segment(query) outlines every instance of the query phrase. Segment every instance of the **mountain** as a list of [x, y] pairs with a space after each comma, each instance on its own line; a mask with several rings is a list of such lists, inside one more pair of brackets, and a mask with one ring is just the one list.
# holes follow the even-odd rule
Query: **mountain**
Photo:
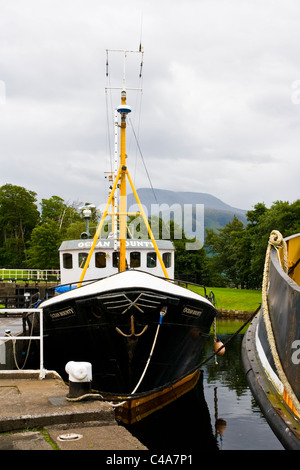
[[[152, 215], [157, 215], [163, 218], [164, 221], [174, 217], [176, 222], [178, 214], [183, 216], [183, 228], [187, 236], [193, 237], [197, 230], [196, 225], [196, 218], [202, 227], [204, 218], [204, 234], [206, 228], [215, 230], [224, 227], [235, 216], [245, 224], [247, 223], [246, 214], [246, 210], [236, 208], [229, 205], [212, 195], [207, 193], [189, 192], [181, 192], [158, 189], [142, 188], [137, 190], [138, 195], [143, 206], [147, 212], [148, 218]], [[133, 212], [138, 210], [134, 195], [130, 193], [127, 198], [127, 208]], [[204, 216], [202, 218], [203, 212], [204, 207]], [[196, 208], [198, 205], [198, 213]]]

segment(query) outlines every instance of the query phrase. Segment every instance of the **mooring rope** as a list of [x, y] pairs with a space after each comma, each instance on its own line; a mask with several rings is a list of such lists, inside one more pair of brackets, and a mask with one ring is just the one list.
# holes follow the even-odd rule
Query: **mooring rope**
[[137, 384], [134, 389], [129, 396], [122, 398], [122, 401], [115, 404], [108, 400], [104, 398], [105, 392], [88, 393], [79, 397], [73, 398], [67, 398], [68, 401], [80, 401], [86, 398], [99, 398], [102, 400], [106, 401], [114, 408], [120, 407], [124, 404], [129, 400], [135, 398], [135, 394], [141, 383], [145, 375], [153, 355], [154, 350], [157, 340], [158, 335], [162, 322], [163, 318], [167, 311], [167, 307], [163, 307], [160, 312], [160, 316], [155, 335], [154, 339], [149, 356], [141, 376]]
[[29, 334], [30, 339], [28, 341], [28, 345], [25, 358], [22, 366], [19, 366], [17, 358], [16, 345], [16, 339], [14, 339], [14, 335], [13, 335], [10, 333], [6, 333], [6, 336], [12, 340], [13, 352], [14, 362], [17, 369], [18, 370], [23, 370], [27, 362], [29, 354], [32, 341], [31, 336], [33, 335], [34, 321], [35, 317], [35, 313], [33, 313], [33, 318], [30, 331]]
[[[148, 395], [148, 392], [135, 393], [133, 392], [129, 395], [120, 397], [116, 397], [112, 392], [96, 391], [95, 392], [83, 395], [79, 397], [75, 398], [67, 398], [68, 401], [79, 401], [88, 398], [100, 399], [114, 406], [115, 407], [123, 405], [127, 401], [134, 399], [142, 398]], [[238, 330], [229, 337], [217, 350], [207, 357], [200, 362], [189, 371], [189, 375], [194, 373], [198, 370], [204, 365], [212, 359], [235, 338], [258, 313], [261, 308], [260, 304], [257, 309], [251, 314]], [[175, 380], [163, 385], [156, 388], [152, 390], [153, 394], [159, 392], [166, 388], [171, 388], [179, 381], [185, 378], [187, 374], [185, 374]], [[149, 360], [152, 356], [153, 351], [157, 336], [156, 334], [148, 360], [147, 364], [141, 377], [138, 384], [139, 385], [148, 365]], [[117, 404], [113, 404], [112, 401], [117, 401]], [[135, 391], [139, 387], [135, 386]], [[161, 323], [161, 317], [160, 320]]]
[[268, 288], [269, 278], [270, 258], [272, 246], [276, 249], [282, 248], [283, 252], [283, 269], [286, 273], [288, 272], [287, 263], [287, 245], [280, 232], [276, 230], [273, 230], [270, 235], [266, 253], [262, 287], [262, 300], [263, 318], [265, 323], [269, 345], [270, 345], [271, 351], [278, 374], [281, 381], [292, 402], [293, 406], [300, 417], [300, 404], [287, 378], [282, 366], [277, 349], [269, 313], [268, 302]]
[[[158, 324], [157, 327], [154, 339], [150, 353], [142, 374], [137, 384], [134, 389], [131, 393], [130, 395], [133, 397], [140, 385], [144, 377], [150, 363], [153, 353], [157, 340], [158, 335], [162, 321], [164, 314], [165, 316], [166, 310], [161, 310], [160, 315], [160, 319]], [[111, 403], [112, 407], [115, 408], [122, 406], [128, 400], [125, 400], [120, 403], [115, 404]]]

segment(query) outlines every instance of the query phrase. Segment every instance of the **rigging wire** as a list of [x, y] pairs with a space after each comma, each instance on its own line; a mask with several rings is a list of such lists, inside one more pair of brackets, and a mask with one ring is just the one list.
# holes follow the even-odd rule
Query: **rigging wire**
[[158, 201], [153, 187], [149, 173], [147, 168], [145, 162], [137, 137], [133, 126], [130, 118], [129, 116], [129, 121], [132, 128], [133, 134], [135, 138], [138, 149], [144, 166], [149, 182], [155, 199], [158, 205]]
[[[142, 93], [141, 96], [139, 104], [138, 117], [138, 121], [137, 136], [139, 136], [140, 128], [141, 117], [142, 101]], [[136, 152], [135, 156], [134, 169], [133, 178], [135, 183], [136, 175], [137, 163], [138, 147], [136, 147]]]
[[107, 139], [108, 151], [109, 155], [111, 172], [112, 172], [112, 152], [111, 152], [110, 129], [109, 116], [108, 103], [107, 90], [105, 94], [106, 98], [106, 115], [107, 133]]
[[[108, 49], [107, 51], [106, 49], [106, 86], [105, 90], [106, 102], [106, 110], [107, 132], [107, 138], [109, 150], [110, 168], [111, 173], [113, 170], [113, 160], [111, 142], [111, 137], [113, 134], [112, 129], [113, 131], [114, 125], [114, 118], [113, 111], [112, 96], [111, 77], [109, 71]], [[109, 97], [108, 94], [108, 89], [109, 91]], [[110, 107], [109, 104], [109, 100], [110, 102]]]
[[[109, 148], [110, 160], [111, 172], [113, 167], [112, 158], [112, 154], [111, 145], [109, 137], [110, 133], [110, 123], [108, 105], [108, 101], [107, 90], [110, 89], [111, 109], [113, 109], [112, 102], [112, 97], [109, 68], [108, 51], [107, 49], [106, 54], [106, 74], [108, 85], [106, 89], [106, 105], [107, 125]], [[132, 131], [137, 147], [137, 153], [139, 153], [141, 157], [142, 161], [150, 186], [152, 190], [155, 201], [158, 202], [152, 183], [141, 149], [139, 143], [138, 137], [131, 119], [129, 115], [129, 121]], [[137, 89], [139, 89], [142, 91], [143, 71], [143, 59], [142, 36], [142, 26], [141, 28], [140, 43], [139, 47], [139, 51], [142, 55], [139, 72], [139, 85]], [[141, 98], [139, 104], [139, 110], [138, 107], [137, 97], [135, 107], [139, 111], [137, 112], [138, 118], [138, 133], [139, 133], [141, 117], [142, 99], [142, 92], [141, 93]], [[137, 156], [136, 154], [135, 168], [134, 173], [136, 173]], [[113, 118], [110, 122], [114, 122]]]

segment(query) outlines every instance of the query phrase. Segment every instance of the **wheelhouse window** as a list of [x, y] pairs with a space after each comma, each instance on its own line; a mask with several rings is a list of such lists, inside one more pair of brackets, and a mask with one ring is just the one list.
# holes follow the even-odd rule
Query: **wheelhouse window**
[[156, 252], [150, 252], [148, 253], [147, 254], [147, 268], [155, 268], [157, 263], [157, 257]]
[[165, 252], [167, 253], [163, 253], [162, 257], [164, 264], [166, 268], [170, 268], [171, 266], [171, 253], [169, 252]]
[[97, 252], [95, 255], [95, 267], [98, 268], [105, 268], [106, 266], [106, 258], [107, 254], [104, 252]]
[[83, 268], [88, 257], [88, 253], [79, 253], [78, 256], [78, 266], [81, 268]]
[[137, 268], [141, 266], [141, 253], [139, 252], [131, 252], [130, 255], [130, 268]]
[[64, 253], [63, 256], [63, 265], [64, 269], [72, 269], [73, 267], [73, 263], [72, 254], [70, 253]]

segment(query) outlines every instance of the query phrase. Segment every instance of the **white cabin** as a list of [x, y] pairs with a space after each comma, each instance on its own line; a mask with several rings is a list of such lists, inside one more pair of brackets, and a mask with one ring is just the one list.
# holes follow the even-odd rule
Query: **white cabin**
[[[68, 284], [78, 282], [81, 276], [83, 268], [93, 241], [92, 239], [81, 239], [77, 240], [63, 241], [59, 249], [61, 277], [61, 284]], [[114, 239], [99, 239], [96, 245], [85, 275], [84, 281], [94, 280], [106, 277], [118, 273], [119, 252], [114, 250]], [[128, 268], [148, 272], [158, 276], [164, 277], [163, 271], [151, 240], [131, 239], [126, 239], [126, 259]], [[173, 243], [168, 240], [157, 240], [156, 243], [165, 265], [170, 280], [174, 278], [174, 253], [175, 249]]]

